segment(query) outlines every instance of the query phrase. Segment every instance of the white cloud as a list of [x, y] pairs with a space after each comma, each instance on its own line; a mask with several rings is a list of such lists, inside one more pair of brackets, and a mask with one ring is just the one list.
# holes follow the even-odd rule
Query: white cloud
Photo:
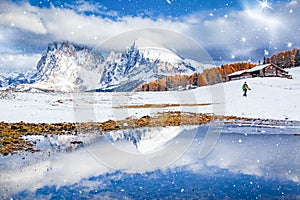
[[0, 2], [0, 7], [4, 8], [8, 8], [6, 10], [4, 9], [0, 9], [0, 21], [0, 25], [4, 25], [18, 28], [23, 30], [32, 32], [36, 34], [46, 34], [47, 32], [40, 18], [37, 13], [31, 11], [35, 10], [34, 7], [30, 6], [31, 5], [26, 4], [23, 6], [18, 6], [13, 4], [1, 3]]
[[41, 57], [41, 54], [26, 55], [20, 54], [5, 54], [0, 56], [0, 69], [19, 69], [23, 70], [24, 69], [28, 69], [35, 68], [38, 62]]
[[7, 13], [9, 14], [0, 15], [0, 23], [5, 25], [9, 25], [13, 27], [17, 27], [25, 30], [30, 31], [37, 34], [46, 34], [47, 32], [40, 19], [38, 19], [35, 15], [31, 14], [27, 14], [11, 13]]
[[[193, 26], [194, 27], [192, 35], [204, 46], [209, 49], [217, 51], [221, 49], [223, 53], [222, 57], [233, 55], [236, 55], [235, 60], [241, 57], [245, 60], [249, 57], [255, 57], [260, 60], [263, 56], [263, 51], [266, 47], [270, 52], [272, 54], [279, 51], [286, 50], [286, 44], [290, 42], [294, 43], [292, 48], [300, 46], [299, 40], [300, 38], [300, 27], [297, 21], [300, 17], [300, 10], [299, 6], [293, 6], [293, 14], [290, 11], [289, 3], [276, 3], [272, 4], [273, 10], [267, 10], [261, 11], [258, 7], [252, 8], [246, 6], [244, 10], [238, 11], [231, 11], [227, 13], [225, 18], [221, 13], [220, 17], [208, 18], [203, 18], [203, 14], [199, 12], [199, 16], [202, 20], [198, 24]], [[241, 38], [247, 38], [247, 41], [241, 41]], [[194, 13], [191, 17], [192, 19], [196, 18]], [[258, 49], [262, 53], [259, 55]]]
[[[117, 12], [113, 12], [107, 13], [105, 7], [98, 4], [90, 4], [80, 0], [75, 6], [70, 5], [65, 8], [57, 8], [53, 6], [49, 8], [40, 8], [32, 6], [26, 2], [23, 6], [11, 3], [0, 3], [1, 11], [0, 23], [7, 27], [13, 26], [17, 28], [33, 34], [45, 34], [49, 35], [49, 43], [53, 40], [66, 40], [91, 46], [97, 46], [103, 42], [108, 40], [119, 34], [134, 30], [146, 28], [153, 28], [171, 30], [188, 36], [213, 53], [218, 51], [221, 57], [230, 60], [231, 55], [235, 55], [236, 59], [243, 58], [247, 60], [249, 56], [254, 57], [260, 56], [257, 50], [261, 51], [261, 57], [263, 57], [263, 50], [267, 49], [271, 54], [278, 50], [285, 50], [287, 42], [294, 44], [291, 48], [300, 46], [300, 29], [298, 21], [300, 17], [300, 11], [298, 2], [294, 0], [288, 3], [272, 3], [273, 10], [267, 10], [261, 11], [258, 3], [255, 7], [249, 7], [245, 6], [244, 10], [232, 11], [220, 11], [219, 15], [209, 17], [209, 12], [192, 13], [191, 15], [179, 18], [167, 18], [163, 17], [155, 19], [137, 16], [118, 16]], [[85, 15], [84, 12], [98, 12], [98, 14], [108, 16], [114, 16], [111, 18], [92, 15]], [[242, 42], [241, 38], [248, 38]], [[5, 34], [2, 38], [5, 40]], [[167, 40], [171, 41], [167, 36]]]
[[[19, 5], [11, 3], [0, 3], [3, 8], [0, 8], [1, 14], [0, 22], [8, 30], [12, 30], [10, 34], [4, 34], [2, 38], [2, 45], [8, 43], [13, 44], [15, 49], [18, 44], [18, 49], [17, 53], [19, 53], [20, 49], [33, 49], [35, 45], [41, 44], [38, 40], [36, 44], [31, 42], [29, 46], [22, 48], [21, 40], [28, 41], [28, 38], [33, 38], [29, 41], [33, 41], [37, 34], [46, 34], [47, 37], [43, 37], [43, 41], [49, 39], [46, 43], [55, 41], [68, 40], [77, 43], [87, 45], [93, 47], [101, 45], [102, 43], [119, 34], [142, 28], [154, 28], [172, 30], [183, 33], [187, 32], [190, 27], [187, 23], [162, 18], [155, 20], [148, 18], [128, 16], [121, 17], [117, 19], [104, 18], [99, 16], [89, 15], [85, 15], [82, 11], [94, 11], [92, 5], [82, 2], [75, 10], [81, 9], [79, 13], [69, 8], [57, 8], [53, 6], [49, 8], [40, 8], [32, 6], [26, 2], [24, 5]], [[32, 67], [34, 62], [28, 58], [22, 55], [17, 59], [7, 59], [7, 57], [3, 57], [1, 63], [2, 68], [14, 66], [15, 67], [22, 67], [27, 68], [28, 66]], [[0, 47], [0, 52], [6, 52], [8, 51]], [[13, 29], [18, 29], [23, 30], [18, 32]], [[22, 54], [26, 54], [29, 52], [22, 52]], [[115, 13], [111, 12], [109, 13], [112, 15]], [[27, 34], [25, 36], [20, 34]]]
[[117, 17], [118, 15], [119, 14], [115, 11], [108, 11], [107, 7], [104, 6], [99, 3], [95, 2], [93, 2], [93, 3], [82, 0], [78, 0], [75, 4], [64, 4], [64, 7], [69, 9], [74, 10], [78, 13], [85, 13], [85, 12], [101, 14], [101, 15], [106, 16]]
[[289, 4], [290, 6], [294, 6], [298, 5], [298, 4], [297, 0], [293, 0], [289, 2]]
[[[83, 1], [73, 10], [66, 8], [57, 8], [52, 6], [51, 8], [39, 8], [31, 6], [28, 3], [23, 6], [4, 4], [10, 9], [3, 9], [2, 12], [0, 22], [4, 25], [9, 26], [37, 34], [47, 34], [56, 40], [67, 40], [83, 44], [94, 46], [118, 34], [142, 28], [162, 28], [170, 30], [175, 30], [183, 33], [187, 32], [190, 27], [188, 23], [162, 18], [155, 20], [148, 18], [127, 16], [121, 17], [116, 20], [92, 15], [86, 15], [81, 12], [90, 11], [101, 12], [103, 11], [97, 9], [101, 5], [92, 5]], [[112, 15], [117, 13], [111, 13]], [[75, 11], [80, 11], [79, 13]]]
[[71, 10], [58, 10], [53, 8], [41, 13], [44, 20], [45, 27], [47, 28], [48, 32], [54, 35], [57, 40], [68, 40], [80, 43], [91, 45], [97, 45], [106, 40], [116, 35], [141, 28], [161, 28], [183, 32], [187, 31], [190, 27], [188, 25], [182, 22], [176, 22], [171, 20], [161, 19], [155, 21], [149, 18], [135, 17], [126, 16], [121, 18], [117, 21], [91, 16], [80, 15], [75, 12]]
[[95, 5], [88, 3], [90, 2], [83, 1], [85, 0], [82, 0], [78, 1], [79, 6], [78, 4], [77, 9], [77, 10], [83, 12], [97, 12], [101, 10], [99, 9], [106, 9], [106, 8], [102, 6], [98, 3], [94, 4]]

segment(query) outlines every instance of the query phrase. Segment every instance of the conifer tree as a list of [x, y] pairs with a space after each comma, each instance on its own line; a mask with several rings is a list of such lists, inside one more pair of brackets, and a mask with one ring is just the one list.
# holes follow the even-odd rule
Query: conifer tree
[[300, 50], [298, 49], [295, 55], [295, 66], [300, 66]]

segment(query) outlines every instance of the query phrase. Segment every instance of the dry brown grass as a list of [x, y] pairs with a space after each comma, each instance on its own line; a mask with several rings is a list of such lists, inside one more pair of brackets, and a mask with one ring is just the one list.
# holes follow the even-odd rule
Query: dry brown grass
[[[22, 122], [16, 123], [10, 123], [0, 122], [0, 154], [4, 155], [13, 154], [23, 151], [33, 152], [40, 151], [34, 148], [34, 142], [28, 141], [23, 139], [22, 136], [31, 135], [68, 134], [89, 133], [102, 134], [106, 132], [116, 130], [131, 129], [143, 127], [157, 127], [191, 125], [199, 125], [208, 123], [215, 120], [219, 120], [232, 123], [238, 121], [262, 121], [264, 120], [237, 117], [233, 116], [218, 116], [210, 114], [194, 113], [170, 112], [165, 113], [158, 113], [155, 117], [145, 116], [138, 118], [129, 117], [123, 120], [118, 121], [110, 120], [103, 122], [68, 123], [54, 123], [50, 124], [46, 123], [26, 123]], [[171, 106], [175, 104], [167, 104]]]
[[208, 106], [213, 104], [210, 103], [204, 103], [200, 104], [150, 104], [136, 105], [132, 105], [116, 107], [114, 108], [123, 108], [121, 109], [128, 108], [138, 108], [136, 109], [145, 108], [160, 108], [173, 107], [190, 106]]

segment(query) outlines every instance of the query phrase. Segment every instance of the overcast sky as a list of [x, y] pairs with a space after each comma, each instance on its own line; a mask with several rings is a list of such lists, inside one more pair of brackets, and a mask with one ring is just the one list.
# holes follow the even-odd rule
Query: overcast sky
[[[48, 42], [66, 40], [94, 47], [101, 45], [104, 41], [108, 41], [118, 35], [142, 28], [163, 29], [176, 32], [193, 41], [207, 52], [217, 64], [238, 61], [249, 61], [256, 62], [264, 57], [280, 51], [300, 47], [300, 2], [296, 0], [284, 1], [267, 0], [230, 1], [214, 0], [210, 1], [196, 0], [134, 0], [70, 1], [33, 0], [25, 1], [16, 0], [12, 1], [0, 0], [0, 69], [13, 67], [22, 68], [34, 68], [42, 52], [46, 50]], [[170, 43], [177, 42], [166, 37], [166, 41]], [[184, 47], [189, 45], [181, 43], [176, 45]]]

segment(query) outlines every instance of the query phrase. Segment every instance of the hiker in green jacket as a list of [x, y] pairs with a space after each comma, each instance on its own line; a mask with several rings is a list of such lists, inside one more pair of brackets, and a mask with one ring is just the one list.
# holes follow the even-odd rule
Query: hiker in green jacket
[[242, 87], [242, 88], [244, 92], [243, 96], [247, 97], [247, 90], [251, 90], [247, 84], [245, 81]]

